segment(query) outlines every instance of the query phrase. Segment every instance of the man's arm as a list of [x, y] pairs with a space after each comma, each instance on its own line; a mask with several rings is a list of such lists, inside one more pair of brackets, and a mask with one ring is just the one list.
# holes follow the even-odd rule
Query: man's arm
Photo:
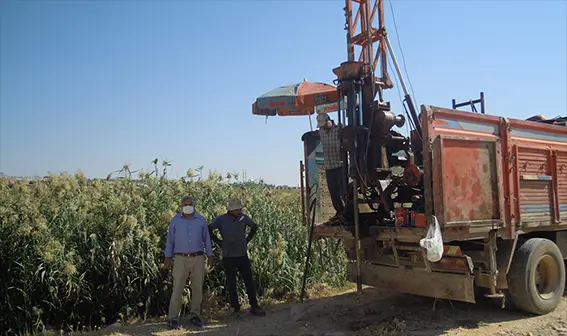
[[222, 239], [219, 238], [215, 231], [215, 230], [219, 230], [220, 224], [219, 216], [213, 220], [213, 221], [208, 227], [209, 233], [211, 240], [215, 242], [217, 244], [222, 247]]
[[212, 256], [212, 252], [211, 241], [209, 233], [208, 225], [206, 221], [206, 220], [203, 219], [203, 239], [207, 256], [210, 257]]
[[165, 250], [164, 249], [164, 254], [165, 258], [170, 258], [173, 256], [174, 248], [174, 232], [175, 228], [174, 227], [174, 223], [173, 218], [170, 222], [167, 234]]
[[257, 224], [248, 217], [247, 218], [247, 226], [251, 227], [250, 228], [250, 231], [247, 237], [246, 238], [247, 243], [251, 241], [254, 236], [257, 232], [258, 228]]

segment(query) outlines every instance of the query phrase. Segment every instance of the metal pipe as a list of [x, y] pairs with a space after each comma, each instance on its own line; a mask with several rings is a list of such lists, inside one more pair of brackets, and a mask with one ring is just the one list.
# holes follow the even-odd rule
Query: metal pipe
[[[360, 256], [361, 243], [360, 240], [359, 217], [358, 198], [358, 173], [359, 169], [358, 164], [358, 140], [356, 136], [354, 139], [354, 149], [355, 150], [351, 151], [350, 164], [355, 166], [355, 175], [352, 184], [353, 188], [352, 192], [353, 208], [353, 218], [355, 230], [355, 248], [356, 270], [356, 275], [357, 293], [362, 291]], [[357, 126], [361, 125], [358, 122]]]
[[407, 141], [407, 138], [406, 138], [402, 136], [394, 136], [390, 134], [388, 134], [387, 137], [388, 140], [395, 141], [404, 142], [402, 141]]
[[385, 36], [384, 34], [384, 38], [386, 42], [388, 49], [389, 52], [394, 64], [395, 68], [396, 71], [400, 80], [401, 85], [405, 95], [409, 95], [406, 86], [399, 67], [395, 56], [391, 45], [389, 39], [386, 34]]
[[300, 189], [301, 187], [300, 193], [301, 199], [302, 219], [303, 225], [306, 226], [307, 224], [305, 200], [306, 199], [305, 194], [304, 172], [304, 166], [303, 161], [300, 161]]
[[[365, 23], [366, 27], [367, 42], [365, 48], [367, 57], [366, 62], [370, 64], [373, 64], [372, 56], [373, 56], [372, 46], [371, 33], [372, 27], [370, 19], [371, 14], [370, 5], [370, 1], [368, 0], [364, 0]], [[372, 76], [372, 80], [374, 84], [374, 79]], [[373, 70], [371, 72], [373, 76]], [[373, 68], [371, 65], [371, 69], [374, 69]]]
[[305, 199], [303, 203], [305, 207], [304, 213], [305, 215], [305, 226], [309, 225], [308, 224], [308, 214], [307, 210], [309, 203], [311, 199], [311, 187], [309, 183], [310, 178], [309, 173], [308, 144], [310, 137], [311, 136], [307, 136], [304, 141], [304, 158], [305, 162], [303, 166], [304, 185], [304, 189]]
[[347, 58], [349, 62], [351, 62], [355, 60], [355, 53], [354, 46], [351, 41], [352, 37], [352, 0], [345, 0], [345, 10], [346, 24], [345, 24], [347, 32]]
[[[458, 107], [470, 106], [474, 108], [474, 104], [481, 103], [482, 105], [482, 101], [481, 99], [478, 99], [474, 100], [470, 100], [465, 102], [453, 104], [453, 109], [460, 108]], [[454, 99], [453, 100], [454, 102]]]
[[422, 133], [421, 122], [418, 116], [414, 105], [410, 95], [408, 93], [405, 97], [405, 99], [408, 105], [412, 119], [414, 125], [416, 130], [419, 135], [420, 139], [422, 137]]
[[337, 124], [341, 125], [342, 124], [341, 111], [341, 107], [342, 99], [341, 92], [338, 86], [337, 87], [337, 93], [338, 99], [337, 104], [338, 102], [337, 115]]
[[362, 290], [361, 271], [360, 248], [361, 249], [360, 235], [359, 222], [358, 196], [357, 177], [353, 178], [353, 200], [354, 206], [353, 213], [354, 217], [355, 235], [355, 244], [356, 266], [356, 277], [357, 291], [359, 292]]
[[304, 271], [302, 282], [302, 286], [300, 296], [300, 302], [303, 302], [304, 296], [305, 296], [306, 282], [308, 274], [309, 268], [310, 256], [312, 244], [314, 230], [315, 216], [315, 209], [316, 199], [314, 199], [311, 204], [310, 206], [310, 210], [312, 213], [311, 223], [311, 227], [309, 232], [308, 245], [307, 250], [306, 261]]
[[384, 35], [384, 39], [385, 39], [388, 50], [392, 59], [403, 90], [404, 92], [405, 98], [408, 104], [415, 126], [417, 132], [421, 137], [421, 124], [416, 112], [415, 107], [411, 98], [408, 92], [398, 64], [392, 48], [391, 44], [387, 35]]
[[456, 103], [456, 99], [452, 99], [452, 109], [457, 109], [461, 107], [467, 106], [471, 106], [471, 110], [474, 112], [478, 112], [475, 106], [476, 104], [480, 104], [480, 112], [481, 114], [485, 114], [485, 107], [484, 92], [480, 92], [480, 99], [470, 100], [466, 102]]
[[[341, 168], [342, 177], [341, 181], [342, 185], [341, 191], [341, 196], [344, 201], [344, 204], [346, 204], [346, 200], [348, 200], [348, 173], [347, 169], [348, 165], [348, 153], [344, 149], [341, 143], [341, 154], [342, 164]], [[345, 99], [344, 94], [341, 97], [341, 101], [344, 105], [343, 106], [342, 110], [340, 110], [339, 114], [342, 114], [343, 125], [340, 127], [344, 127], [348, 125], [347, 117], [348, 101], [347, 97], [347, 104], [344, 104], [344, 100]], [[339, 109], [341, 109], [341, 105], [339, 105]]]

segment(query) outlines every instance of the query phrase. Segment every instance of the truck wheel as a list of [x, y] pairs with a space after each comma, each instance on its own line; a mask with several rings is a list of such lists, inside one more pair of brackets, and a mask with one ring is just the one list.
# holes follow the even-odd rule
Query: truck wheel
[[540, 238], [533, 238], [528, 240], [515, 252], [510, 270], [507, 276], [508, 281], [510, 298], [515, 307], [526, 312], [541, 315], [546, 314], [554, 310], [559, 304], [563, 294], [566, 279], [565, 268], [563, 257], [559, 249], [551, 240]]

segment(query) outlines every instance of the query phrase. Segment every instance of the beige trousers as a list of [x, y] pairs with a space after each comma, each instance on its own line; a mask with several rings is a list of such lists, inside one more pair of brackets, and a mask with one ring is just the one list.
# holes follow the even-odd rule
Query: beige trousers
[[203, 288], [205, 272], [205, 260], [203, 255], [192, 257], [177, 255], [173, 256], [173, 289], [169, 306], [168, 318], [173, 319], [178, 318], [182, 307], [182, 295], [188, 278], [190, 278], [191, 298], [191, 307], [190, 312], [191, 316], [200, 316], [200, 308], [203, 296]]

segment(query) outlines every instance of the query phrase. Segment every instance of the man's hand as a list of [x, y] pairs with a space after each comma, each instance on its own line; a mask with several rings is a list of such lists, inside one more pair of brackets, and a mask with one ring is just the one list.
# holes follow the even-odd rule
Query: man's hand
[[172, 260], [170, 257], [166, 257], [164, 261], [164, 267], [167, 269], [171, 270], [173, 265]]
[[208, 256], [207, 259], [207, 267], [208, 271], [212, 270], [213, 264], [213, 258], [212, 256]]

